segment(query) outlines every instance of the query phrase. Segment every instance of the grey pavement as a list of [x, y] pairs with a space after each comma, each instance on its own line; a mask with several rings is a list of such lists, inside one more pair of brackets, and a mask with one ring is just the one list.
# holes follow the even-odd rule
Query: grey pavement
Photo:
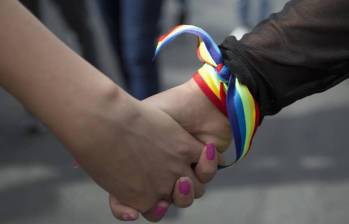
[[[276, 116], [265, 118], [262, 126], [256, 136], [252, 151], [246, 159], [234, 167], [219, 172], [215, 180], [210, 183], [205, 196], [189, 208], [180, 210], [171, 208], [169, 216], [162, 222], [167, 224], [178, 223], [208, 224], [219, 223], [260, 224], [340, 224], [349, 222], [349, 140], [348, 136], [349, 112], [349, 82], [347, 81], [324, 93], [315, 95], [300, 101], [285, 109]], [[58, 140], [48, 132], [37, 135], [29, 135], [23, 130], [28, 117], [19, 103], [0, 89], [0, 224], [54, 224], [69, 223], [84, 224], [119, 223], [112, 217], [107, 204], [107, 194], [94, 184], [82, 170], [72, 168], [73, 159]], [[214, 0], [191, 1], [191, 23], [205, 28], [219, 43], [237, 25], [233, 7], [236, 1]], [[170, 87], [189, 79], [192, 72], [199, 66], [195, 54], [195, 39], [190, 37], [183, 37], [176, 41], [161, 53], [161, 66], [164, 88]], [[95, 19], [96, 35], [101, 45], [100, 56], [103, 62], [104, 70], [112, 79], [121, 84], [117, 67], [98, 14], [93, 8], [91, 3], [91, 9]], [[78, 51], [74, 36], [67, 31], [54, 7], [45, 1], [46, 7], [51, 11], [47, 15], [47, 25]], [[163, 23], [164, 31], [173, 24], [174, 3], [170, 1], [165, 8]], [[285, 1], [274, 1], [274, 11], [279, 9]], [[142, 219], [135, 223], [147, 223]]]

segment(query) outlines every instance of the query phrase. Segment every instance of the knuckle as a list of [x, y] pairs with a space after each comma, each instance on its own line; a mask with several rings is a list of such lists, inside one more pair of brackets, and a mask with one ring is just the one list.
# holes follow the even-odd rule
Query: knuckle
[[196, 148], [191, 145], [187, 144], [183, 144], [179, 146], [179, 151], [180, 153], [188, 163], [190, 163], [194, 161], [198, 161], [199, 160], [201, 151], [197, 150], [196, 149]]
[[182, 155], [188, 155], [189, 152], [190, 154], [190, 146], [189, 148], [188, 144], [182, 143], [178, 143], [177, 145], [178, 149], [177, 147], [178, 152]]
[[[164, 179], [169, 180], [171, 179], [172, 181], [174, 177], [176, 179], [184, 175], [188, 169], [189, 168], [187, 163], [186, 162], [187, 158], [183, 156], [178, 156], [180, 157], [176, 158], [176, 161], [172, 163], [172, 162], [167, 164], [167, 170], [168, 170], [170, 175], [168, 175], [168, 174], [162, 177]], [[167, 186], [165, 187], [170, 187], [168, 186]]]

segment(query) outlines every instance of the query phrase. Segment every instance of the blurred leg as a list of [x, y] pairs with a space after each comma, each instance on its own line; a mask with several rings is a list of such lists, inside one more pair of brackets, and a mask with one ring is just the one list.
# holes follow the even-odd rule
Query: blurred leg
[[270, 0], [260, 0], [259, 13], [259, 19], [258, 17], [259, 21], [257, 22], [259, 22], [265, 19], [269, 16], [270, 12]]
[[112, 46], [116, 55], [114, 56], [118, 57], [121, 76], [123, 77], [125, 84], [126, 90], [129, 91], [130, 86], [129, 81], [129, 77], [124, 60], [121, 44], [121, 39], [120, 35], [121, 31], [120, 24], [121, 23], [120, 19], [121, 15], [120, 6], [121, 3], [120, 0], [96, 0], [96, 2], [100, 7], [101, 12], [102, 16], [107, 28]]
[[20, 0], [21, 3], [28, 9], [38, 18], [40, 19], [41, 18], [40, 9], [40, 0]]
[[100, 67], [97, 58], [97, 49], [96, 42], [94, 38], [94, 32], [90, 21], [90, 17], [87, 6], [86, 0], [54, 0], [57, 5], [61, 10], [63, 16], [66, 21], [68, 26], [75, 32], [78, 38], [81, 48], [83, 57], [92, 64], [97, 67]]
[[239, 0], [237, 1], [238, 7], [237, 5], [238, 13], [239, 17], [240, 25], [241, 26], [245, 27], [250, 28], [249, 18], [250, 4], [250, 0]]
[[186, 24], [188, 20], [188, 16], [189, 8], [188, 10], [189, 5], [188, 4], [188, 0], [177, 0], [179, 5], [179, 9], [178, 24]]
[[161, 12], [162, 0], [155, 0], [151, 1], [151, 5], [148, 1], [140, 0], [121, 0], [121, 33], [122, 51], [129, 77], [130, 89], [130, 93], [138, 99], [143, 99], [158, 92], [159, 88], [159, 84], [158, 69], [156, 63], [152, 60], [155, 48], [155, 42], [159, 33], [159, 20]]

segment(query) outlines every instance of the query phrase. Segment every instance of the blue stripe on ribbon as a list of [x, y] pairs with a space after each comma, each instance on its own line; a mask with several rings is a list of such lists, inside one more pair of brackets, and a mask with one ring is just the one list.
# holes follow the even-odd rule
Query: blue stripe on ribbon
[[184, 25], [182, 26], [186, 26], [186, 28], [182, 30], [175, 35], [167, 37], [165, 38], [169, 38], [167, 40], [163, 42], [163, 45], [156, 49], [155, 53], [155, 57], [157, 55], [161, 48], [178, 36], [184, 33], [186, 33], [193, 34], [200, 37], [203, 41], [208, 51], [213, 59], [216, 63], [217, 64], [223, 63], [223, 59], [220, 50], [215, 42], [210, 36], [207, 32], [202, 29], [201, 28], [190, 25]]
[[245, 116], [242, 102], [241, 97], [237, 91], [235, 91], [234, 100], [233, 100], [236, 107], [235, 107], [240, 129], [238, 131], [240, 132], [241, 140], [241, 146], [237, 148], [236, 147], [237, 153], [237, 161], [242, 156], [244, 148], [246, 136]]
[[[224, 83], [228, 83], [228, 87], [226, 99], [228, 118], [233, 131], [233, 135], [235, 142], [236, 157], [235, 162], [239, 160], [242, 156], [246, 142], [246, 120], [241, 97], [235, 86], [236, 82], [236, 78], [232, 75], [228, 67], [224, 65], [221, 70], [217, 73], [220, 78]], [[205, 45], [210, 55], [217, 65], [223, 64], [223, 58], [220, 50], [218, 46], [208, 33], [201, 28], [190, 25], [183, 25], [182, 29], [175, 35], [169, 36], [157, 49], [155, 53], [155, 57], [157, 55], [161, 48], [181, 34], [186, 33], [193, 34], [201, 38]], [[222, 166], [221, 168], [226, 167], [231, 165]]]
[[235, 147], [236, 155], [235, 161], [239, 159], [239, 152], [242, 145], [242, 138], [240, 130], [241, 128], [239, 127], [240, 125], [238, 121], [238, 115], [235, 113], [237, 112], [236, 107], [237, 106], [233, 100], [235, 95], [236, 89], [234, 88], [230, 88], [231, 86], [233, 87], [235, 86], [235, 82], [234, 78], [231, 78], [229, 82], [226, 101], [227, 103], [227, 110], [229, 122], [233, 131], [233, 135], [235, 143]]

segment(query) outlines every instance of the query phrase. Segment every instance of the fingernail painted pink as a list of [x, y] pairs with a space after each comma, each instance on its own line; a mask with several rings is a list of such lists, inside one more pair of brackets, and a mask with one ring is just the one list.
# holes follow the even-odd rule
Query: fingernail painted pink
[[162, 207], [160, 206], [156, 208], [154, 212], [154, 215], [158, 218], [162, 218], [165, 214], [167, 211], [168, 207]]
[[184, 195], [188, 195], [190, 193], [191, 187], [189, 182], [187, 181], [189, 180], [182, 180], [184, 181], [180, 181], [179, 185], [179, 189], [180, 193]]
[[210, 160], [214, 160], [216, 155], [215, 156], [216, 152], [216, 148], [215, 145], [210, 143], [211, 144], [207, 144], [206, 155], [207, 159]]

